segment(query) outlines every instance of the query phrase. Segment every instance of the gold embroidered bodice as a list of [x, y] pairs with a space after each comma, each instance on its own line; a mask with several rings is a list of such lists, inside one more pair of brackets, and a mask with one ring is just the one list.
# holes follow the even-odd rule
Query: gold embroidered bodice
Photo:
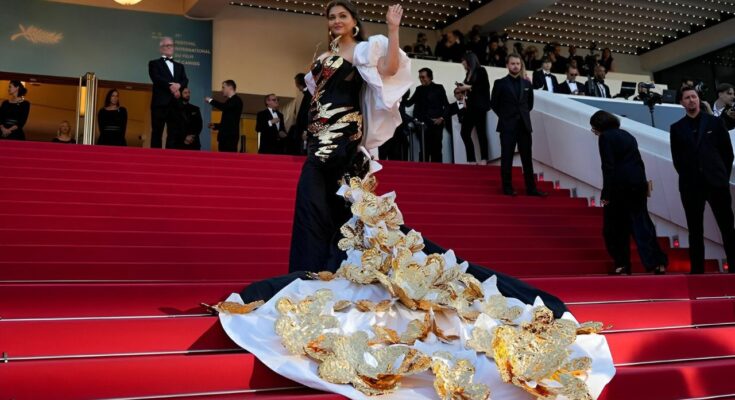
[[335, 54], [313, 64], [312, 72], [316, 83], [316, 88], [311, 104], [308, 142], [309, 158], [325, 163], [348, 161], [362, 137], [362, 115], [360, 109], [360, 93], [363, 83], [362, 79], [356, 68], [348, 61]]

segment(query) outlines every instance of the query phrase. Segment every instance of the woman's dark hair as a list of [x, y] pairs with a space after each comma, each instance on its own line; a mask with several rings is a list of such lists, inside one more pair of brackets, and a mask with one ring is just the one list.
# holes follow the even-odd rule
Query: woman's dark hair
[[20, 80], [11, 80], [10, 82], [14, 87], [18, 88], [18, 97], [24, 97], [27, 92], [27, 90], [23, 84]]
[[[119, 92], [118, 90], [113, 88], [109, 91], [108, 92], [105, 98], [104, 107], [107, 107], [111, 105], [111, 100], [113, 93], [118, 93], [118, 96], [119, 96]], [[120, 107], [120, 102], [118, 97], [118, 102], [116, 106]]]
[[[325, 15], [328, 20], [329, 18], [329, 14], [332, 8], [339, 6], [344, 7], [356, 22], [356, 25], [359, 30], [358, 34], [354, 37], [357, 42], [365, 41], [366, 39], [364, 35], [365, 33], [358, 9], [354, 4], [348, 0], [335, 0], [328, 3], [325, 10]], [[329, 38], [330, 42], [335, 39], [331, 36], [331, 32], [329, 32]]]
[[482, 67], [477, 56], [473, 52], [468, 52], [462, 55], [461, 60], [467, 64], [468, 69], [467, 73], [467, 77], [473, 80], [476, 75], [475, 74], [476, 70]]
[[620, 120], [614, 115], [605, 111], [601, 110], [594, 113], [590, 119], [590, 124], [597, 132], [602, 132], [613, 129], [620, 129]]

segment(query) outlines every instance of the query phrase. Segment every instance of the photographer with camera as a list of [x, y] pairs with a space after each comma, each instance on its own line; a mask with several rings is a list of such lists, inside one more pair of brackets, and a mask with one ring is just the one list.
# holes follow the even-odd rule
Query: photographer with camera
[[612, 273], [618, 275], [631, 273], [630, 237], [633, 236], [642, 262], [647, 271], [657, 274], [664, 274], [669, 261], [666, 254], [662, 252], [657, 239], [656, 229], [649, 215], [647, 207], [647, 199], [650, 195], [651, 185], [646, 177], [645, 167], [635, 138], [627, 131], [620, 129], [620, 120], [611, 113], [602, 110], [595, 113], [590, 120], [592, 132], [599, 138], [598, 142], [603, 178], [601, 200], [603, 207], [603, 234], [607, 250], [614, 261], [614, 269]]
[[663, 99], [661, 95], [657, 93], [650, 91], [655, 88], [655, 83], [650, 83], [640, 82], [638, 85], [638, 95], [632, 100], [637, 101], [642, 101], [644, 105], [648, 106], [651, 117], [651, 123], [652, 127], [655, 127], [654, 110], [656, 104], [663, 104]]

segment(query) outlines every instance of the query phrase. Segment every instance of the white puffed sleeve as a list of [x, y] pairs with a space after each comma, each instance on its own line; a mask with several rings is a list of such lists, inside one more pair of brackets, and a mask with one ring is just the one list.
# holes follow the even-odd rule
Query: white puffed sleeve
[[396, 128], [402, 123], [399, 108], [400, 99], [412, 85], [411, 68], [410, 60], [404, 52], [400, 50], [398, 73], [392, 76], [380, 76], [377, 67], [379, 59], [387, 54], [389, 41], [387, 37], [382, 35], [371, 36], [367, 41], [358, 43], [355, 47], [353, 59], [353, 64], [358, 70], [365, 83], [362, 94], [363, 132], [364, 132], [363, 145], [369, 150], [377, 149], [380, 145], [392, 137]]
[[305, 74], [305, 79], [304, 79], [308, 90], [312, 96], [314, 95], [316, 87], [316, 83], [314, 79], [313, 73], [310, 71]]

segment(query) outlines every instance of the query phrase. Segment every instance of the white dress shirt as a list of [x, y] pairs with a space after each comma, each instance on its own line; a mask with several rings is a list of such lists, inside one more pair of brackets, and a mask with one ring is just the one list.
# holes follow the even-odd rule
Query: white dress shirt
[[[275, 110], [274, 110], [269, 107], [268, 108], [268, 109], [271, 114], [273, 118], [279, 118], [279, 122], [276, 125], [279, 131], [281, 130], [281, 124], [280, 119], [278, 116], [278, 115]], [[268, 124], [269, 126], [273, 126], [272, 120], [271, 122], [269, 119]]]
[[554, 89], [553, 82], [550, 76], [550, 72], [546, 73], [548, 72], [544, 71], [545, 78], [546, 84], [546, 90], [550, 92], [554, 92]]
[[165, 62], [170, 72], [172, 77], [174, 76], [174, 65], [173, 61], [165, 57], [164, 56]]
[[576, 81], [567, 81], [567, 83], [569, 87], [571, 93], [574, 94], [576, 91], [578, 94], [579, 90]]

